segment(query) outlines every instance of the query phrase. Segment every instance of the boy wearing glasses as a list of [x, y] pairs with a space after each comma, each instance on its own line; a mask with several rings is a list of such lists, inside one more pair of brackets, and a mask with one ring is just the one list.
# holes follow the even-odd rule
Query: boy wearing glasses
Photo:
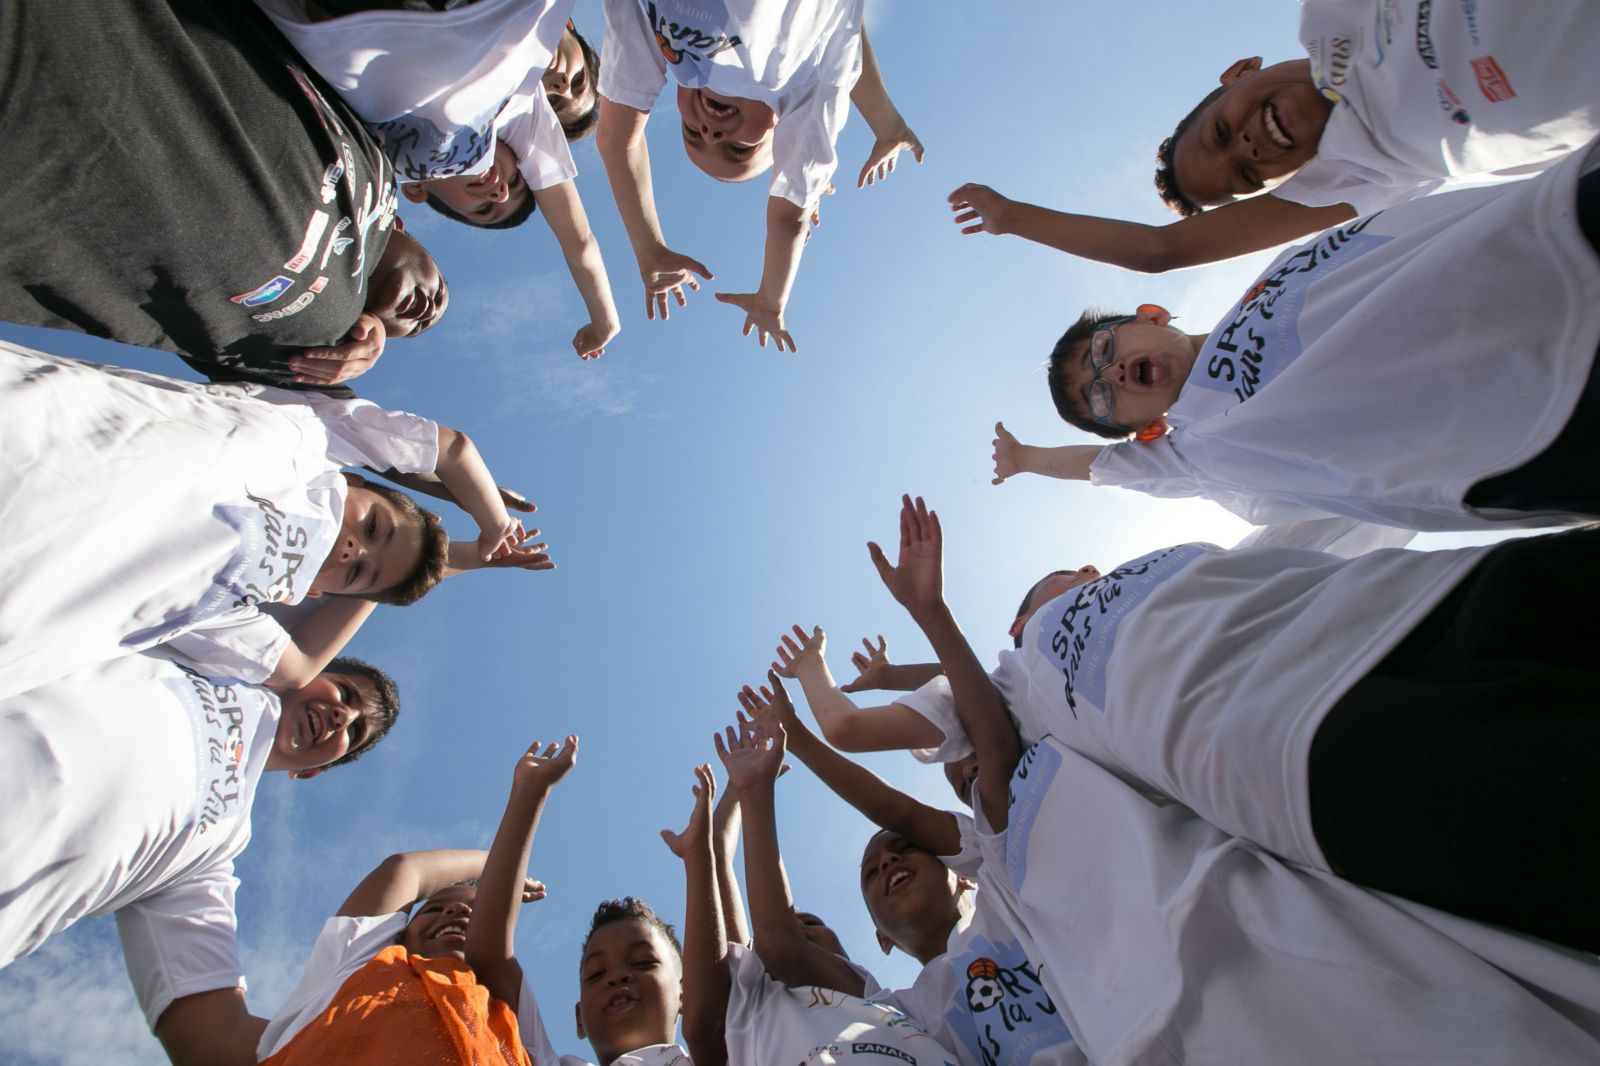
[[1600, 384], [1593, 373], [1600, 332], [1600, 153], [1593, 146], [1533, 180], [1418, 199], [1327, 231], [1278, 257], [1207, 336], [1181, 332], [1166, 309], [1146, 304], [1131, 316], [1088, 311], [1060, 339], [1050, 357], [1049, 382], [1056, 409], [1069, 424], [1115, 442], [1104, 447], [1028, 448], [997, 425], [995, 483], [1022, 471], [1128, 487], [1164, 497], [1207, 496], [1253, 523], [1270, 524], [1333, 514], [1412, 530], [1455, 530], [1510, 525], [1538, 526], [1600, 515]]

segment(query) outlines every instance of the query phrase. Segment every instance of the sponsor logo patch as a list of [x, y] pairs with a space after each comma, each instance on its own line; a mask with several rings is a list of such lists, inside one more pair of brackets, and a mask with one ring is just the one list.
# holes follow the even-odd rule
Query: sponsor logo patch
[[251, 307], [264, 305], [273, 302], [286, 293], [295, 283], [293, 279], [280, 275], [252, 291], [231, 297], [231, 302]]
[[296, 254], [284, 264], [284, 269], [298, 274], [311, 260], [315, 254], [317, 246], [330, 221], [330, 216], [325, 211], [317, 210], [312, 215], [305, 230], [301, 244]]
[[279, 309], [250, 316], [253, 320], [264, 323], [284, 318], [300, 312], [315, 299], [315, 293], [309, 291], [304, 293], [289, 305]]
[[1501, 102], [1512, 99], [1517, 95], [1492, 54], [1471, 59], [1471, 63], [1479, 89], [1485, 98], [1491, 102]]

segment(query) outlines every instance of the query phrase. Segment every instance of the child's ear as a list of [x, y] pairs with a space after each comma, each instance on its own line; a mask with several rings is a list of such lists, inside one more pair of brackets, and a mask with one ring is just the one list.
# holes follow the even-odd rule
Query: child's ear
[[1008, 635], [1014, 638], [1019, 637], [1023, 631], [1029, 619], [1028, 614], [1024, 613], [1016, 618], [1008, 630]]
[[581, 1013], [581, 1003], [574, 1003], [576, 1035], [579, 1040], [586, 1040], [587, 1036]]
[[294, 780], [307, 780], [316, 777], [325, 771], [326, 767], [318, 767], [318, 768], [290, 771], [288, 776]]
[[1251, 57], [1236, 61], [1227, 68], [1219, 78], [1219, 83], [1225, 86], [1247, 79], [1260, 71], [1262, 64], [1262, 57]]
[[890, 955], [895, 945], [886, 934], [881, 931], [877, 931], [875, 935], [878, 944], [884, 955]]
[[343, 475], [348, 485], [360, 487], [367, 485], [368, 481], [360, 475], [349, 471], [344, 471]]
[[1162, 327], [1166, 326], [1172, 321], [1173, 317], [1169, 311], [1161, 305], [1152, 303], [1140, 304], [1136, 310], [1135, 319], [1140, 322]]
[[418, 204], [425, 203], [427, 199], [427, 194], [422, 185], [416, 182], [402, 184], [400, 188], [401, 194], [410, 202]]
[[1160, 439], [1168, 433], [1168, 425], [1163, 415], [1140, 429], [1135, 434], [1135, 440], [1142, 443], [1149, 443]]

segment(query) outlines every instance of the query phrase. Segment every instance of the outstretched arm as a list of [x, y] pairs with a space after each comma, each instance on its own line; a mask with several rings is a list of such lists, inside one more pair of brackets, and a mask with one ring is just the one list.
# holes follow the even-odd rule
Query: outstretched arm
[[385, 859], [358, 884], [339, 909], [338, 915], [360, 917], [384, 915], [398, 912], [448, 886], [480, 874], [488, 853], [480, 850], [434, 850], [394, 854]]
[[783, 316], [809, 232], [807, 222], [811, 212], [780, 196], [768, 196], [766, 215], [766, 239], [761, 284], [756, 293], [716, 293], [717, 300], [736, 306], [747, 313], [742, 333], [747, 336], [755, 329], [760, 346], [765, 347], [770, 335], [779, 351], [796, 351], [795, 341], [785, 327]]
[[1002, 698], [961, 631], [942, 596], [942, 532], [936, 512], [930, 512], [921, 498], [904, 497], [900, 517], [901, 533], [898, 564], [891, 565], [877, 543], [869, 543], [869, 553], [886, 587], [924, 632], [944, 668], [961, 724], [976, 752], [980, 769], [977, 783], [985, 814], [996, 831], [1006, 829], [1009, 781], [1021, 754], [1020, 739]]
[[899, 664], [889, 662], [885, 637], [880, 634], [876, 648], [866, 637], [862, 642], [865, 652], [852, 652], [851, 661], [859, 676], [840, 687], [840, 691], [847, 693], [872, 690], [895, 691], [914, 691], [941, 674], [942, 670], [937, 663]]
[[858, 707], [836, 687], [823, 655], [826, 637], [820, 626], [808, 634], [796, 624], [791, 635], [785, 635], [776, 649], [778, 660], [771, 665], [776, 674], [799, 680], [812, 712], [825, 738], [841, 750], [855, 752], [939, 747], [946, 739], [939, 728], [906, 705], [897, 703], [871, 708]]
[[745, 912], [745, 905], [733, 867], [733, 855], [737, 850], [741, 834], [742, 812], [739, 794], [730, 788], [719, 798], [713, 811], [712, 838], [720, 905], [727, 942], [749, 948], [751, 941], [750, 931]]
[[1072, 445], [1049, 448], [1024, 445], [1005, 429], [1002, 422], [996, 422], [993, 444], [994, 477], [991, 484], [998, 485], [1017, 473], [1031, 473], [1064, 480], [1090, 480], [1090, 466], [1103, 450], [1101, 446], [1087, 445]]
[[701, 263], [671, 250], [666, 243], [657, 216], [645, 129], [649, 114], [601, 97], [596, 144], [644, 283], [647, 318], [667, 320], [669, 293], [680, 307], [687, 305], [683, 285], [698, 291], [699, 285], [692, 275], [710, 280], [713, 274]]
[[[378, 470], [367, 468], [371, 472], [401, 487], [418, 494], [424, 495], [460, 506], [461, 504], [439, 479], [436, 473], [407, 473], [392, 469]], [[509, 512], [532, 513], [538, 509], [523, 494], [504, 486], [498, 486], [501, 502]]]
[[569, 734], [559, 748], [553, 742], [542, 750], [538, 740], [523, 754], [514, 771], [511, 794], [483, 868], [465, 944], [465, 960], [492, 997], [516, 1008], [524, 975], [515, 956], [515, 927], [526, 887], [528, 858], [548, 793], [574, 766], [578, 749], [578, 737]]
[[788, 752], [800, 760], [835, 793], [874, 823], [937, 855], [952, 855], [960, 852], [960, 829], [952, 813], [931, 807], [898, 790], [828, 746], [800, 721], [777, 673], [768, 673], [772, 696], [759, 710], [761, 722], [777, 721], [786, 732]]
[[875, 143], [858, 177], [858, 188], [880, 181], [894, 171], [897, 158], [901, 151], [910, 150], [918, 163], [922, 163], [924, 152], [923, 146], [893, 103], [884, 84], [876, 58], [864, 26], [861, 37], [861, 73], [850, 94], [852, 103], [874, 133]]
[[176, 998], [162, 1013], [155, 1026], [154, 1032], [174, 1066], [252, 1066], [257, 1060], [257, 1046], [268, 1020], [251, 1015], [247, 1007], [243, 987], [214, 990]]
[[316, 610], [290, 630], [290, 642], [265, 684], [277, 692], [295, 691], [310, 684], [344, 648], [377, 606], [377, 602], [349, 597], [327, 597], [322, 600]]
[[516, 547], [525, 538], [521, 522], [508, 513], [499, 488], [475, 445], [465, 434], [440, 424], [438, 434], [439, 457], [435, 470], [442, 484], [478, 525], [480, 532], [478, 543], [479, 559], [488, 562]]
[[524, 530], [523, 540], [492, 560], [485, 561], [480, 558], [477, 542], [451, 541], [448, 547], [445, 576], [456, 576], [473, 570], [518, 568], [537, 571], [556, 569], [555, 564], [550, 557], [547, 543], [527, 543], [540, 536], [540, 529]]
[[1266, 193], [1232, 203], [1162, 226], [1067, 213], [1008, 199], [986, 185], [967, 183], [948, 196], [956, 223], [964, 233], [1014, 234], [1071, 254], [1145, 273], [1157, 273], [1224, 260], [1268, 248], [1355, 218], [1354, 208], [1343, 204], [1313, 209]]
[[[726, 729], [727, 745], [719, 735], [714, 740], [728, 774], [730, 791], [737, 790], [749, 808], [745, 858], [757, 954], [770, 976], [790, 986], [817, 985], [861, 996], [864, 986], [860, 976], [845, 960], [808, 940], [794, 908], [782, 867], [776, 827], [774, 785], [783, 763], [785, 737], [782, 725], [774, 719], [755, 729], [741, 716], [738, 733], [731, 726]], [[741, 704], [752, 717], [763, 714], [773, 695], [765, 686], [758, 696], [748, 685], [740, 694]]]
[[535, 200], [560, 245], [570, 273], [586, 306], [589, 322], [574, 336], [574, 346], [581, 359], [596, 358], [603, 353], [606, 344], [620, 332], [620, 325], [599, 244], [592, 231], [574, 181], [568, 180], [535, 192]]
[[723, 1066], [727, 1063], [725, 1034], [726, 1012], [731, 983], [727, 957], [727, 941], [722, 922], [715, 862], [711, 842], [710, 809], [716, 786], [709, 764], [696, 767], [695, 804], [687, 827], [681, 834], [662, 829], [661, 837], [685, 865], [686, 891], [683, 951], [683, 1032], [692, 1061], [703, 1066]]

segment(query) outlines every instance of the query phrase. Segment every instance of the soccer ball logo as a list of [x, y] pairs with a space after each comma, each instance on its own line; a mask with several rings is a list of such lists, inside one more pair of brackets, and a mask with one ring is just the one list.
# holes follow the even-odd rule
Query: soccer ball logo
[[967, 971], [968, 981], [966, 993], [969, 1006], [973, 1012], [980, 1012], [996, 1005], [1004, 996], [1004, 991], [999, 979], [1000, 969], [994, 960], [987, 958], [979, 958], [970, 964]]

